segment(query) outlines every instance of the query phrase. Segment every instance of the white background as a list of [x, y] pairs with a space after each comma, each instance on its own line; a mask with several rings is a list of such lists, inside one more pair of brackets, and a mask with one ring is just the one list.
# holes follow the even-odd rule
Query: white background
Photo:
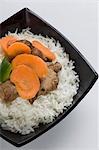
[[[97, 59], [98, 61], [97, 38], [97, 3], [93, 0], [25, 0], [0, 0], [0, 22], [3, 21], [13, 14], [20, 10], [22, 8], [27, 7], [29, 8], [39, 15], [51, 24], [66, 36], [80, 51], [88, 60], [97, 71], [98, 71], [98, 64]], [[95, 85], [87, 95], [77, 107], [60, 123], [52, 129], [37, 139], [28, 144], [23, 147], [19, 148], [17, 148], [0, 138], [0, 150], [18, 150], [16, 149], [25, 150], [97, 150], [98, 148], [98, 126], [99, 125], [97, 121], [98, 115], [97, 116], [98, 105], [97, 107], [98, 101], [98, 81]]]

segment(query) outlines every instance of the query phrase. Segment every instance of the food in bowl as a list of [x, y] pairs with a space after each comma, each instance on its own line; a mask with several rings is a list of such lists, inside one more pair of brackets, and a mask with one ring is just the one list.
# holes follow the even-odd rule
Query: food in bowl
[[73, 103], [73, 98], [77, 93], [79, 86], [79, 78], [77, 74], [74, 70], [75, 67], [73, 61], [69, 59], [69, 55], [64, 52], [64, 49], [59, 42], [52, 38], [46, 37], [41, 36], [43, 35], [35, 35], [28, 30], [29, 29], [25, 29], [20, 33], [9, 33], [4, 37], [0, 39], [0, 94], [0, 123], [2, 128], [9, 130], [16, 133], [17, 132], [23, 135], [31, 132], [35, 132], [35, 128], [39, 127], [40, 123], [44, 124], [52, 122], [53, 120], [69, 106]]

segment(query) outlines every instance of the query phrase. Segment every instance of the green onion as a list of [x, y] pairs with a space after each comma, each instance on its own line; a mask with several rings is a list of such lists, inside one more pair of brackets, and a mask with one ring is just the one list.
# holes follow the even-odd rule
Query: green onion
[[0, 82], [4, 82], [9, 79], [9, 78], [12, 68], [11, 64], [6, 57], [5, 57], [2, 62], [0, 66]]

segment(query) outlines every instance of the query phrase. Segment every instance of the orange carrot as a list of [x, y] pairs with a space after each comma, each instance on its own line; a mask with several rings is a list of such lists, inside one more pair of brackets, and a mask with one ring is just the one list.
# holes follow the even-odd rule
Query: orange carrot
[[7, 54], [7, 50], [9, 45], [10, 45], [16, 41], [18, 40], [14, 37], [12, 36], [5, 36], [7, 37], [2, 37], [4, 38], [0, 39], [0, 44], [4, 52]]
[[50, 60], [55, 60], [55, 58], [56, 58], [54, 53], [52, 52], [50, 52], [52, 51], [40, 42], [35, 40], [36, 41], [32, 41], [32, 45], [36, 48], [43, 53], [44, 57], [45, 56]]
[[18, 55], [23, 53], [27, 53], [30, 54], [31, 52], [31, 51], [30, 47], [25, 44], [21, 42], [16, 42], [12, 44], [8, 47], [8, 48], [6, 52], [7, 52], [7, 55], [13, 58], [14, 57]]
[[35, 97], [35, 96], [39, 90], [40, 86], [40, 83], [38, 78], [35, 72], [29, 67], [25, 65], [20, 65], [16, 67], [12, 72], [10, 78], [11, 82], [15, 84], [17, 90], [19, 95], [23, 98], [26, 99], [30, 99], [34, 97]]
[[32, 55], [33, 54], [21, 54], [17, 56], [12, 60], [12, 68], [15, 69], [18, 65], [22, 65], [23, 64], [28, 66], [32, 68], [37, 74], [39, 78], [42, 78], [46, 76], [48, 72], [48, 68], [47, 65], [40, 57]]

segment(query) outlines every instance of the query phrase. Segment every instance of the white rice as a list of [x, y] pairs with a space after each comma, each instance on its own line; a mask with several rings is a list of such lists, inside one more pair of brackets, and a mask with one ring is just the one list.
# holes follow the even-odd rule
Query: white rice
[[[13, 132], [18, 132], [24, 135], [24, 134], [28, 134], [31, 132], [35, 131], [35, 128], [39, 126], [39, 123], [43, 123], [43, 124], [52, 122], [59, 114], [63, 112], [64, 109], [68, 109], [66, 108], [71, 105], [73, 101], [73, 96], [77, 94], [77, 90], [79, 86], [79, 80], [78, 76], [74, 70], [73, 69], [75, 68], [72, 60], [69, 60], [69, 58], [68, 54], [64, 53], [60, 43], [52, 38], [51, 39], [47, 37], [46, 38], [40, 35], [36, 35], [32, 34], [29, 30], [25, 29], [20, 34], [14, 33], [7, 33], [14, 36], [18, 38], [19, 39], [25, 39], [30, 41], [30, 42], [34, 39], [36, 39], [42, 42], [54, 52], [56, 56], [57, 61], [61, 63], [62, 67], [62, 69], [59, 74], [59, 81], [58, 88], [55, 90], [44, 96], [40, 96], [36, 99], [32, 105], [26, 100], [25, 100], [20, 97], [17, 98], [12, 102], [9, 105], [5, 104], [1, 99], [0, 104], [0, 123], [3, 128], [9, 130]], [[1, 50], [0, 51], [0, 63], [1, 63], [3, 56], [3, 54]]]

